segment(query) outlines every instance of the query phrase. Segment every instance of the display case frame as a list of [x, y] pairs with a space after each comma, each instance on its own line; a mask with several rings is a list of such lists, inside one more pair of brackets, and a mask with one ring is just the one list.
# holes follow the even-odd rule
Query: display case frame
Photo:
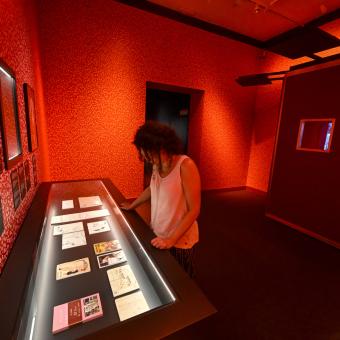
[[[48, 228], [51, 214], [51, 195], [49, 195], [44, 218], [44, 223], [37, 253], [37, 259], [33, 268], [30, 283], [26, 289], [26, 295], [22, 307], [22, 312], [16, 325], [17, 338], [35, 338], [37, 323], [41, 323], [47, 330], [40, 334], [46, 339], [92, 338], [109, 339], [113, 336], [131, 339], [152, 338], [162, 338], [215, 312], [214, 308], [195, 284], [182, 269], [168, 251], [159, 250], [151, 246], [150, 241], [154, 236], [150, 229], [136, 212], [122, 212], [112, 203], [104, 202], [113, 208], [128, 227], [125, 228], [131, 228], [134, 236], [129, 235], [128, 241], [140, 256], [144, 251], [151, 260], [146, 262], [150, 269], [143, 267], [144, 271], [157, 269], [159, 273], [158, 279], [167, 285], [174, 299], [162, 304], [156, 308], [127, 320], [119, 322], [111, 322], [114, 318], [114, 309], [113, 296], [108, 283], [102, 280], [95, 290], [95, 282], [81, 274], [76, 278], [67, 278], [57, 285], [53, 285], [54, 277], [49, 286], [52, 292], [40, 294], [40, 297], [35, 296], [37, 274], [45, 265], [43, 259], [46, 255], [43, 248], [49, 246], [46, 242], [51, 242], [51, 228]], [[97, 292], [101, 294], [104, 316], [85, 324], [75, 326], [58, 334], [52, 335], [51, 328], [52, 309], [55, 305]], [[55, 269], [55, 264], [63, 259], [67, 260], [64, 254], [72, 252], [80, 258], [87, 252], [86, 247], [78, 247], [71, 250], [66, 250], [62, 256], [51, 261], [44, 270], [50, 275]], [[102, 180], [103, 186], [107, 192], [108, 196], [118, 204], [125, 200], [123, 196], [110, 180]], [[32, 305], [37, 304], [45, 304], [48, 311], [43, 320], [32, 319]], [[90, 258], [93, 272], [99, 274], [106, 269], [99, 269], [95, 262]], [[52, 242], [56, 241], [60, 249], [60, 240], [52, 238]], [[84, 194], [90, 196], [96, 193], [89, 192]], [[51, 187], [52, 192], [54, 186], [59, 184], [54, 182]], [[124, 236], [128, 231], [122, 229]], [[154, 283], [158, 274], [152, 279]], [[54, 210], [53, 215], [59, 214]], [[50, 294], [53, 298], [46, 298]], [[65, 199], [70, 198], [64, 195]]]

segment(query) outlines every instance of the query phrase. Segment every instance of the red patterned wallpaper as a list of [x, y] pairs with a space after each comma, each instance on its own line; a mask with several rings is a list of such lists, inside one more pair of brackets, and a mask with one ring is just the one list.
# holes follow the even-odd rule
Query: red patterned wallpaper
[[[21, 137], [23, 149], [23, 159], [15, 168], [3, 171], [0, 175], [0, 193], [5, 230], [0, 237], [0, 273], [1, 273], [7, 258], [35, 192], [32, 163], [32, 154], [28, 154], [23, 91], [23, 83], [27, 82], [35, 89], [35, 76], [36, 64], [34, 57], [36, 51], [32, 51], [32, 42], [34, 39], [32, 21], [35, 19], [30, 0], [0, 0], [0, 20], [1, 24], [0, 37], [0, 57], [15, 73], [17, 85], [17, 95]], [[30, 176], [31, 188], [22, 201], [16, 211], [14, 210], [11, 183], [11, 172], [16, 169], [27, 159], [30, 165]], [[40, 156], [39, 149], [35, 151], [36, 158], [39, 160]]]
[[50, 180], [109, 177], [127, 197], [136, 196], [142, 188], [142, 166], [131, 143], [136, 128], [144, 122], [145, 108], [146, 81], [150, 81], [205, 90], [199, 109], [192, 118], [189, 147], [199, 165], [204, 189], [234, 187], [246, 184], [251, 139], [252, 117], [256, 89], [239, 87], [234, 80], [239, 75], [257, 72], [258, 49], [188, 26], [108, 0], [59, 1], [47, 1], [39, 0], [39, 13], [43, 80], [46, 106], [46, 116]]

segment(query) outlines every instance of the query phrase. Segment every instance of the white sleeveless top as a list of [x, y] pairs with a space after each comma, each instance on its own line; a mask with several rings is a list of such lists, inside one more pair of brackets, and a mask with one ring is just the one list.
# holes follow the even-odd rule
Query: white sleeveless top
[[[167, 238], [177, 226], [187, 212], [188, 210], [182, 184], [180, 169], [182, 162], [189, 156], [181, 155], [172, 171], [164, 178], [160, 177], [157, 167], [154, 167], [150, 183], [151, 195], [151, 227], [156, 235], [160, 237]], [[181, 237], [174, 246], [178, 248], [191, 248], [194, 244], [198, 242], [198, 225], [196, 220]]]

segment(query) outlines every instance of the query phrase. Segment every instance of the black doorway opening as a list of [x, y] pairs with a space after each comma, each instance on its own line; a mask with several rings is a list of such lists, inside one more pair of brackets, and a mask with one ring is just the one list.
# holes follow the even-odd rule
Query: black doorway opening
[[[176, 92], [158, 88], [155, 86], [147, 84], [146, 95], [146, 110], [145, 121], [154, 120], [172, 127], [176, 132], [182, 142], [183, 148], [183, 152], [187, 154], [188, 148], [188, 135], [189, 117], [191, 96], [187, 93]], [[144, 165], [144, 189], [149, 185], [152, 171], [151, 165], [145, 162]]]

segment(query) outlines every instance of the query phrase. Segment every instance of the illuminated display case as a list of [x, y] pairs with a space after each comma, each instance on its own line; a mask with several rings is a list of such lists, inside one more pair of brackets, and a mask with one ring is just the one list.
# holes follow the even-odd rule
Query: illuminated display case
[[[88, 181], [60, 182], [52, 184], [49, 191], [44, 222], [31, 277], [27, 288], [20, 318], [16, 325], [17, 338], [22, 339], [44, 339], [105, 338], [119, 337], [127, 339], [142, 338], [160, 338], [170, 334], [215, 312], [214, 308], [195, 284], [184, 272], [168, 252], [155, 249], [149, 244], [153, 234], [150, 229], [135, 212], [122, 212], [119, 208], [119, 203], [125, 199], [109, 180], [92, 180]], [[53, 307], [99, 292], [103, 312], [103, 316], [85, 323], [78, 324], [56, 334], [52, 333]], [[115, 268], [121, 268], [129, 265], [138, 285], [121, 294], [114, 296], [107, 273]], [[100, 256], [95, 253], [94, 244], [104, 242], [117, 239], [125, 256], [121, 262], [100, 268]], [[63, 279], [56, 279], [57, 265], [88, 257], [91, 270], [78, 275], [73, 274]], [[147, 307], [130, 315], [128, 309], [122, 312], [120, 301], [122, 297], [131, 297], [136, 293], [144, 296]], [[57, 228], [66, 224], [73, 223], [76, 227], [83, 224], [80, 240], [75, 239], [70, 241], [61, 234], [55, 235]], [[71, 203], [67, 209], [62, 209], [62, 201], [67, 201], [64, 207]], [[98, 232], [103, 225], [105, 230], [109, 226], [110, 230]], [[82, 245], [73, 247], [73, 240]], [[86, 202], [87, 197], [92, 197], [92, 203]], [[92, 218], [93, 211], [98, 217]], [[94, 230], [97, 224], [99, 230]]]

